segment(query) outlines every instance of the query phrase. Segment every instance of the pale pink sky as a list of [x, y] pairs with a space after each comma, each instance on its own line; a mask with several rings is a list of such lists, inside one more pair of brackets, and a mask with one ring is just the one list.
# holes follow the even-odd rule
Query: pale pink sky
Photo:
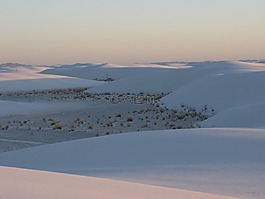
[[132, 1], [112, 0], [77, 0], [73, 1], [69, 0], [3, 0], [0, 4], [0, 25], [1, 29], [0, 40], [0, 62], [16, 62], [34, 64], [52, 64], [82, 62], [97, 62], [126, 63], [160, 61], [180, 61], [238, 59], [257, 59], [264, 58], [265, 46], [265, 28], [264, 24], [265, 14], [265, 0], [225, 0], [221, 1], [203, 0], [199, 1], [195, 0], [136, 0]]

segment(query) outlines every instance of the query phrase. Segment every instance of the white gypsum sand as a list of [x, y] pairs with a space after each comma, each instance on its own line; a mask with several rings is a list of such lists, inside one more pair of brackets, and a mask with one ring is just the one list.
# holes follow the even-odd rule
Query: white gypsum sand
[[216, 195], [203, 193], [163, 187], [155, 186], [112, 180], [78, 176], [63, 174], [29, 170], [3, 167], [0, 167], [0, 173], [1, 177], [0, 182], [0, 192], [1, 198], [16, 199], [18, 198], [23, 199], [48, 199], [46, 198], [53, 199], [57, 198], [72, 199], [72, 198], [85, 199], [89, 198], [104, 199], [108, 198], [111, 199], [143, 199], [147, 198], [158, 199], [194, 198], [201, 199], [228, 199], [233, 197], [220, 196]]
[[261, 198], [264, 196], [265, 168], [265, 134], [264, 130], [247, 129], [193, 129], [191, 130], [179, 130], [157, 131], [129, 133], [116, 135], [85, 139], [49, 145], [4, 153], [0, 154], [0, 165], [41, 170], [69, 173], [131, 181], [185, 189], [196, 191], [241, 197], [244, 198]]
[[[91, 176], [178, 188], [195, 191], [246, 198], [264, 198], [265, 167], [264, 130], [264, 123], [263, 114], [265, 105], [264, 82], [265, 63], [261, 62], [233, 61], [220, 61], [216, 62], [180, 62], [145, 64], [122, 66], [107, 64], [76, 64], [71, 66], [51, 67], [10, 64], [0, 65], [0, 113], [1, 117], [0, 142], [1, 146], [17, 149], [23, 147], [33, 147], [25, 149], [0, 154], [0, 165]], [[136, 105], [131, 103], [110, 104], [109, 99], [120, 95], [124, 98], [133, 94], [156, 94], [159, 98], [155, 105], [149, 104]], [[55, 142], [87, 137], [83, 133], [92, 133], [90, 128], [94, 128], [94, 133], [89, 136], [112, 134], [120, 130], [131, 133], [85, 139], [60, 143]], [[209, 115], [209, 119], [202, 121], [186, 116], [186, 114], [194, 115], [193, 109]], [[6, 177], [10, 180], [8, 186], [22, 182], [14, 176], [15, 170], [9, 171], [5, 169]], [[160, 130], [166, 128], [192, 127], [223, 127], [223, 128], [176, 130]], [[74, 94], [70, 89], [89, 88], [85, 94]], [[36, 184], [31, 193], [36, 193], [40, 189], [34, 180], [29, 179], [28, 183]], [[31, 171], [18, 170], [23, 176], [32, 176]], [[185, 198], [199, 198], [201, 194], [192, 192], [196, 195], [181, 196]], [[21, 195], [27, 193], [22, 186]], [[41, 144], [51, 144], [46, 146], [34, 147]], [[45, 177], [35, 174], [39, 180]], [[149, 129], [158, 131], [141, 132]], [[62, 181], [61, 175], [55, 174], [58, 178]], [[69, 132], [72, 123], [74, 128]], [[117, 196], [110, 191], [112, 197]], [[66, 181], [61, 186], [67, 186]], [[179, 196], [175, 191], [173, 196]], [[226, 127], [238, 127], [230, 129]], [[203, 116], [202, 120], [208, 118]], [[96, 194], [100, 194], [96, 189]], [[144, 190], [148, 189], [145, 185]]]

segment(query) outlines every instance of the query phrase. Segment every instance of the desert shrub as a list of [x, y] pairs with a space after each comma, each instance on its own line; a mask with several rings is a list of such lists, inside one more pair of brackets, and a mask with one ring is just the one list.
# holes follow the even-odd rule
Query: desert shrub
[[121, 117], [121, 115], [122, 114], [118, 113], [117, 112], [116, 117]]
[[148, 124], [144, 124], [140, 127], [144, 128], [148, 128], [150, 126]]
[[53, 130], [61, 130], [62, 128], [62, 126], [58, 123], [57, 123], [53, 126]]
[[133, 120], [132, 116], [131, 118], [130, 116], [128, 119], [127, 117], [127, 122], [132, 122]]
[[53, 126], [57, 124], [58, 123], [54, 121], [54, 122], [51, 123], [51, 126]]

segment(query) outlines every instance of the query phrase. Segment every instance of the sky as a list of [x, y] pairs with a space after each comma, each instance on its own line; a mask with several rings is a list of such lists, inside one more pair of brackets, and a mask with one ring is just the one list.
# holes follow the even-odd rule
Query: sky
[[82, 62], [103, 62], [124, 64], [159, 61], [191, 61], [214, 60], [265, 59], [265, 11], [265, 0], [259, 0], [0, 0], [0, 62], [15, 62], [31, 64], [60, 64]]

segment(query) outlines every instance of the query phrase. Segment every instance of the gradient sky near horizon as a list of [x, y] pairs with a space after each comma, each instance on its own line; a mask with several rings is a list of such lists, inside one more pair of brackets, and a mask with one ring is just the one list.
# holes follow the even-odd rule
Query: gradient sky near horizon
[[59, 64], [81, 62], [105, 62], [123, 64], [139, 62], [164, 61], [191, 61], [212, 60], [265, 59], [265, 0], [259, 0], [137, 0], [5, 0], [0, 0], [0, 62], [15, 62], [31, 64]]

